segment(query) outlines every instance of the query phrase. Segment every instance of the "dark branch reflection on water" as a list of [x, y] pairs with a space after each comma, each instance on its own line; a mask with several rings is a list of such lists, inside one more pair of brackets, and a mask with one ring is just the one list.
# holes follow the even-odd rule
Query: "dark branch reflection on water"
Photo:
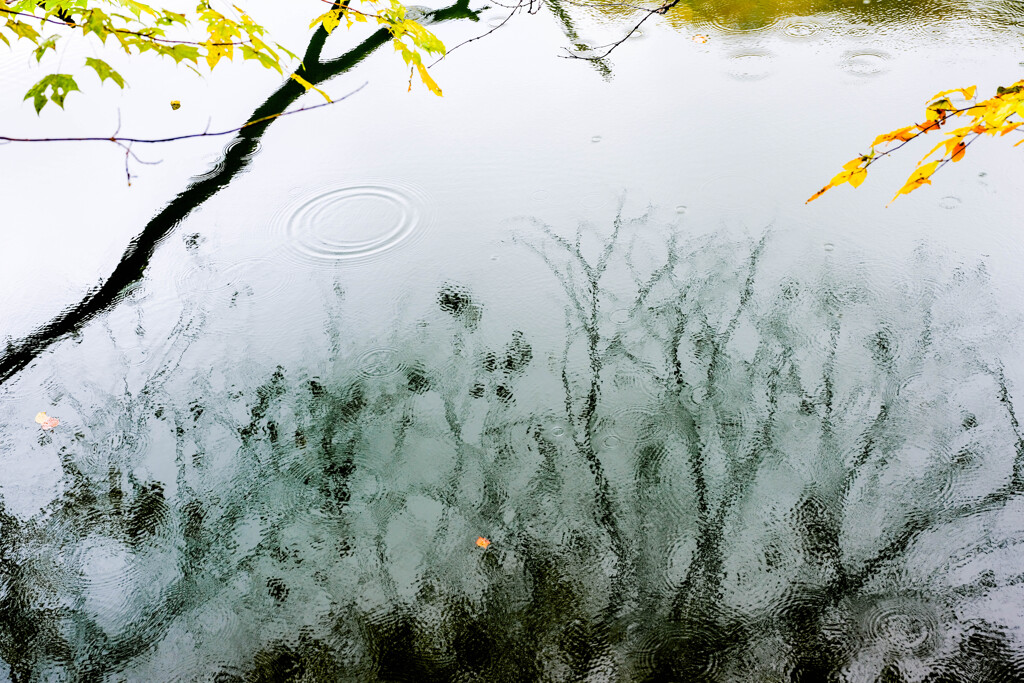
[[[1015, 622], [1022, 575], [1017, 557], [1024, 497], [1024, 441], [1003, 364], [1013, 323], [993, 299], [983, 263], [950, 263], [922, 248], [895, 278], [832, 255], [786, 265], [770, 233], [752, 243], [688, 236], [684, 230], [620, 216], [606, 230], [583, 226], [574, 234], [528, 220], [507, 256], [541, 259], [561, 289], [562, 331], [510, 329], [468, 285], [447, 281], [433, 303], [376, 347], [346, 348], [342, 310], [349, 305], [340, 285], [330, 295], [324, 358], [278, 366], [251, 382], [246, 357], [210, 360], [199, 332], [213, 312], [188, 302], [157, 366], [109, 368], [117, 377], [104, 384], [70, 376], [49, 386], [64, 427], [29, 438], [29, 427], [5, 424], [3, 445], [27, 458], [58, 457], [60, 477], [42, 511], [17, 514], [5, 499], [0, 518], [0, 654], [13, 680], [420, 681], [1018, 681], [1024, 673]], [[524, 290], [525, 307], [548, 305]]]

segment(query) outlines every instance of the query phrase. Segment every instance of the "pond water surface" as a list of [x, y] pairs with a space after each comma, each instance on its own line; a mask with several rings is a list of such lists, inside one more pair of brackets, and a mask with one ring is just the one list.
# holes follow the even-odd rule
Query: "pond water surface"
[[[335, 97], [368, 85], [336, 106], [275, 121], [243, 171], [167, 233], [113, 302], [50, 344], [30, 335], [99, 288], [143, 226], [195, 176], [223, 172], [223, 137], [135, 150], [144, 165], [113, 146], [3, 145], [5, 215], [0, 263], [0, 361], [22, 354], [0, 385], [0, 677], [16, 681], [684, 681], [1012, 682], [1024, 680], [1024, 436], [1017, 412], [1024, 384], [1021, 212], [1024, 162], [1006, 140], [982, 141], [924, 188], [885, 207], [925, 149], [907, 149], [875, 167], [861, 188], [839, 188], [808, 206], [804, 201], [878, 134], [918, 120], [932, 92], [975, 84], [983, 94], [1021, 78], [1022, 2], [685, 2], [651, 19], [602, 62], [568, 58], [620, 39], [638, 18], [633, 7], [562, 3], [517, 12], [498, 6], [434, 28], [449, 47], [501, 25], [487, 37], [461, 46], [432, 70], [446, 96], [406, 90], [406, 70], [388, 47], [324, 87]], [[112, 133], [165, 135], [234, 127], [278, 85], [273, 77], [244, 66], [202, 79], [155, 63], [122, 65], [132, 89], [68, 97], [69, 113], [46, 111], [38, 121], [19, 95], [39, 76], [16, 50], [0, 61], [4, 134]], [[302, 46], [304, 24], [280, 19], [279, 36]], [[341, 55], [355, 40], [340, 31], [327, 48]], [[42, 410], [60, 422], [48, 430], [32, 419]]]

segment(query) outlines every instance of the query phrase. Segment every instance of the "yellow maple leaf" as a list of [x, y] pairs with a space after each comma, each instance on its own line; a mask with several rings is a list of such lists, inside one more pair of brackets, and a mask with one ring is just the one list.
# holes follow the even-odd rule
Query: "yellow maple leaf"
[[976, 85], [966, 88], [957, 88], [941, 91], [928, 100], [929, 104], [951, 93], [957, 92], [962, 93], [965, 99], [973, 99], [976, 91], [977, 86]]
[[913, 191], [926, 184], [931, 184], [930, 177], [938, 167], [940, 163], [939, 161], [934, 161], [919, 167], [911, 176], [906, 183], [896, 194], [890, 202], [890, 206], [901, 194], [908, 194]]
[[308, 91], [310, 90], [314, 90], [323, 96], [328, 103], [332, 102], [331, 98], [322, 90], [318, 88], [311, 83], [309, 81], [298, 75], [293, 73], [290, 78], [296, 81]]
[[864, 156], [860, 156], [848, 162], [843, 166], [844, 170], [834, 176], [830, 182], [815, 194], [805, 201], [805, 204], [815, 200], [827, 191], [844, 183], [849, 183], [855, 188], [862, 184], [866, 177], [867, 173], [867, 169], [861, 166], [864, 162], [868, 161], [870, 157]]
[[861, 165], [863, 162], [868, 160], [868, 157], [860, 156], [844, 164], [842, 168], [849, 171], [853, 171], [861, 167]]
[[442, 92], [437, 84], [428, 73], [426, 68], [422, 64], [417, 62], [416, 67], [419, 73], [421, 79], [431, 92], [438, 96], [442, 96]]

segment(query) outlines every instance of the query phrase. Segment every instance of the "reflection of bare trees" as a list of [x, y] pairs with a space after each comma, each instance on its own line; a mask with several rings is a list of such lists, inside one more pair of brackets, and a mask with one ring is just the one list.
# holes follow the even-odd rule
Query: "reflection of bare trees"
[[[942, 663], [957, 647], [939, 634], [951, 627], [950, 589], [939, 589], [950, 566], [947, 534], [980, 515], [1012, 524], [1022, 458], [1020, 431], [1000, 364], [986, 349], [997, 317], [992, 310], [964, 312], [963, 303], [983, 300], [984, 274], [959, 271], [945, 287], [907, 284], [920, 301], [894, 299], [823, 273], [817, 282], [778, 274], [774, 282], [759, 272], [766, 241], [755, 244], [742, 267], [715, 267], [723, 249], [706, 244], [690, 253], [673, 237], [661, 255], [641, 254], [636, 242], [622, 246], [618, 222], [592, 263], [585, 258], [579, 233], [573, 244], [545, 228], [548, 246], [541, 252], [564, 286], [578, 333], [567, 338], [585, 341], [590, 387], [574, 394], [585, 406], [587, 434], [622, 410], [614, 378], [625, 376], [656, 388], [645, 404], [632, 409], [635, 483], [650, 506], [674, 498], [659, 468], [672, 461], [689, 475], [684, 505], [690, 514], [645, 525], [630, 555], [644, 569], [635, 584], [649, 586], [659, 557], [639, 558], [651, 549], [686, 545], [687, 567], [644, 611], [661, 615], [670, 635], [656, 645], [651, 678], [717, 676], [704, 672], [759, 650], [787, 655], [793, 680], [823, 680], [854, 665], [870, 669], [851, 639], [852, 619], [881, 610], [885, 627], [877, 638], [898, 640], [901, 628], [913, 645], [908, 651], [892, 644], [876, 663], [891, 678], [902, 668], [956, 671]], [[600, 283], [613, 253], [621, 253], [621, 282], [632, 281], [617, 328], [602, 327], [600, 308], [619, 292]], [[942, 548], [928, 574], [909, 561], [935, 545]], [[992, 639], [991, 627], [977, 623], [964, 643]], [[684, 541], [679, 538], [680, 517], [694, 524]], [[963, 561], [981, 549], [973, 544], [957, 550]], [[572, 416], [573, 393], [566, 383], [567, 411]], [[987, 414], [985, 431], [980, 433], [979, 412]], [[587, 439], [576, 445], [586, 458]]]
[[[211, 680], [1019, 681], [1018, 649], [1010, 636], [1020, 598], [1017, 554], [1024, 445], [1001, 358], [1001, 320], [981, 268], [956, 268], [946, 277], [935, 257], [919, 253], [904, 280], [840, 262], [782, 264], [768, 236], [751, 245], [696, 238], [619, 216], [606, 234], [585, 226], [570, 237], [536, 222], [518, 240], [541, 258], [560, 285], [565, 334], [504, 328], [467, 286], [446, 283], [413, 334], [399, 332], [369, 370], [342, 358], [316, 371], [280, 367], [251, 388], [184, 372], [193, 343], [174, 372], [158, 372], [122, 396], [84, 404], [81, 433], [52, 436], [64, 472], [63, 492], [45, 511], [26, 521], [4, 512], [0, 545], [0, 654], [17, 680], [118, 678], [169, 679], [172, 671], [202, 671]], [[174, 462], [174, 480], [153, 476], [141, 463], [162, 459]], [[112, 433], [147, 435], [140, 446], [110, 448]], [[344, 348], [343, 326], [329, 334], [336, 354]], [[478, 534], [494, 542], [486, 552], [471, 543]]]

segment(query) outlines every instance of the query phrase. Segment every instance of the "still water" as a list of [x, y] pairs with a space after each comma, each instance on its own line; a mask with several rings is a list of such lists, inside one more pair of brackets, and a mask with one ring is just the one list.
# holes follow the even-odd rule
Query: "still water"
[[[1024, 9], [1020, 2], [685, 2], [652, 19], [601, 63], [564, 57], [618, 40], [636, 18], [624, 4], [563, 4], [526, 13], [496, 7], [435, 29], [450, 47], [510, 20], [484, 39], [461, 46], [433, 71], [446, 97], [406, 91], [406, 72], [387, 48], [326, 87], [335, 96], [367, 86], [337, 106], [276, 121], [241, 172], [158, 242], [140, 278], [77, 330], [44, 347], [20, 340], [100, 287], [134, 237], [195, 176], [223, 172], [223, 138], [137, 151], [144, 165], [113, 147], [4, 145], [4, 247], [0, 254], [0, 336], [32, 358], [0, 384], [0, 677], [18, 681], [685, 681], [1007, 682], [1024, 680], [1024, 436], [1018, 414], [1024, 383], [1020, 151], [985, 140], [927, 187], [884, 208], [924, 148], [875, 164], [866, 184], [803, 202], [877, 134], [918, 120], [931, 93], [978, 83], [981, 94], [1020, 78]], [[133, 87], [121, 95], [100, 90], [38, 120], [16, 101], [36, 76], [18, 51], [0, 64], [5, 134], [102, 133], [166, 135], [237, 126], [277, 85], [249, 68], [203, 79], [159, 65], [122, 66]], [[277, 34], [301, 46], [304, 26], [282, 20]], [[42, 410], [61, 423], [45, 431], [32, 418]]]

